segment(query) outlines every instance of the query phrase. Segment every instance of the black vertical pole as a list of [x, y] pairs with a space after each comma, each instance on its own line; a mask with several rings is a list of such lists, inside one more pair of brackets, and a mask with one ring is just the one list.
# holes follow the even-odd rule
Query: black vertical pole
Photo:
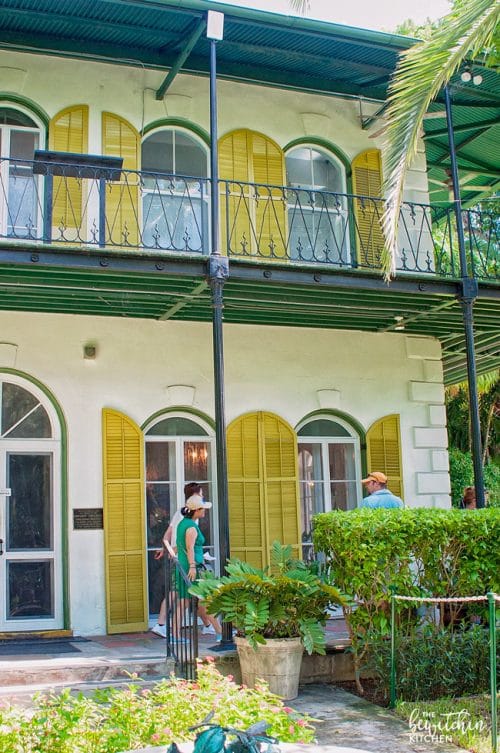
[[458, 242], [462, 288], [460, 299], [464, 324], [466, 348], [469, 401], [469, 409], [472, 445], [472, 453], [477, 507], [482, 509], [485, 505], [484, 478], [483, 472], [481, 437], [474, 340], [473, 306], [478, 294], [478, 287], [477, 280], [468, 275], [459, 180], [458, 169], [454, 138], [451, 102], [449, 87], [447, 85], [444, 89], [448, 136], [450, 152], [451, 172]]
[[[223, 337], [223, 308], [224, 304], [223, 293], [225, 281], [229, 274], [229, 266], [228, 257], [220, 255], [219, 242], [219, 207], [217, 117], [216, 62], [216, 40], [210, 39], [210, 153], [211, 175], [211, 251], [209, 259], [208, 274], [212, 295], [212, 321], [213, 343], [216, 452], [218, 504], [219, 556], [220, 570], [223, 574], [230, 555], [229, 546], [229, 532], [226, 435]], [[221, 647], [232, 643], [231, 623], [223, 623]]]

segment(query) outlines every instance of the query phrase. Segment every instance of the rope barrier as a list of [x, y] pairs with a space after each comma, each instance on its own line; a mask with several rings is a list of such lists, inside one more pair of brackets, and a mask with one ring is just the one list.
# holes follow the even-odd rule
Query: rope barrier
[[[414, 597], [395, 595], [392, 598], [402, 601], [420, 601], [432, 603], [448, 603], [471, 602], [488, 602], [488, 596], [455, 597]], [[500, 600], [500, 596], [494, 594], [495, 600]]]

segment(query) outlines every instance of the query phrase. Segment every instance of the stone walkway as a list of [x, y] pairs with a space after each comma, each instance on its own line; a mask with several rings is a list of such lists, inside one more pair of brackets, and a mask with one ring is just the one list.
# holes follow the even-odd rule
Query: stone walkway
[[314, 746], [315, 753], [341, 753], [343, 745], [346, 749], [346, 753], [351, 749], [359, 749], [365, 753], [466, 753], [468, 752], [451, 744], [432, 741], [412, 740], [407, 722], [400, 720], [390, 710], [381, 708], [339, 688], [329, 685], [314, 684], [302, 686], [298, 698], [289, 702], [291, 707], [303, 713], [307, 713], [319, 720], [316, 726], [318, 746]]

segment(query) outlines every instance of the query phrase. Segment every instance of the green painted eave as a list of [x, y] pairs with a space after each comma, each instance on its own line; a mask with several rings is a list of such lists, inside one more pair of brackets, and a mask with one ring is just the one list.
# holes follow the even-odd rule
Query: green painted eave
[[[462, 310], [457, 295], [460, 289], [459, 282], [401, 275], [388, 286], [379, 275], [368, 275], [353, 271], [341, 273], [323, 269], [252, 263], [232, 260], [230, 276], [224, 287], [224, 320], [226, 324], [360, 331], [374, 333], [393, 332], [395, 337], [406, 335], [422, 335], [438, 338], [443, 344], [445, 381], [449, 384], [463, 379], [466, 373]], [[174, 260], [170, 263], [144, 257], [126, 261], [121, 265], [113, 258], [106, 267], [100, 266], [98, 257], [89, 257], [84, 264], [62, 266], [62, 259], [54, 261], [41, 255], [34, 264], [29, 256], [18, 263], [1, 264], [0, 269], [0, 310], [24, 312], [132, 318], [210, 323], [212, 314], [210, 289], [206, 277], [206, 259], [192, 259], [184, 264]], [[478, 373], [500, 367], [500, 348], [498, 335], [500, 320], [500, 284], [481, 284], [474, 310]], [[404, 325], [404, 331], [395, 331], [398, 325]]]

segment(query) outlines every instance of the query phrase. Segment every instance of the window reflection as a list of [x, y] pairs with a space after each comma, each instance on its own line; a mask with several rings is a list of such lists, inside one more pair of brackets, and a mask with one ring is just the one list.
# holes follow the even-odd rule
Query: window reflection
[[7, 613], [9, 619], [19, 619], [47, 617], [54, 617], [53, 584], [53, 563], [49, 561], [35, 562], [22, 562], [10, 561], [7, 566], [8, 570], [7, 585], [8, 591], [7, 597], [8, 605]]

